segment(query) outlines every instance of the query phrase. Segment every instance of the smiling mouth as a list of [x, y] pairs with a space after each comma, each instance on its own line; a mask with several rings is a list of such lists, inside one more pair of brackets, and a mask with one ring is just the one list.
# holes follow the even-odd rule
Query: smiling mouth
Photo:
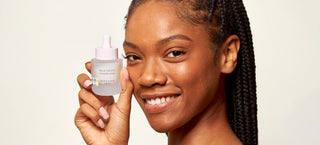
[[150, 105], [158, 105], [169, 101], [172, 100], [177, 97], [181, 95], [179, 93], [178, 95], [166, 96], [161, 96], [153, 98], [149, 98], [143, 99], [144, 101], [145, 102]]

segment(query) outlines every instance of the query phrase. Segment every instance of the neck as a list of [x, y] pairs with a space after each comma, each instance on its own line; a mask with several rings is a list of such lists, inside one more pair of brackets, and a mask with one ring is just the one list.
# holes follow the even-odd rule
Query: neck
[[[168, 145], [196, 145], [200, 144], [213, 145], [241, 145], [241, 142], [233, 132], [229, 124], [227, 116], [226, 105], [225, 98], [224, 87], [220, 87], [217, 92], [214, 98], [211, 103], [215, 105], [210, 105], [203, 111], [197, 116], [190, 121], [185, 125], [172, 131], [168, 133]], [[219, 86], [224, 86], [224, 82], [223, 84]], [[225, 81], [220, 81], [223, 82]]]

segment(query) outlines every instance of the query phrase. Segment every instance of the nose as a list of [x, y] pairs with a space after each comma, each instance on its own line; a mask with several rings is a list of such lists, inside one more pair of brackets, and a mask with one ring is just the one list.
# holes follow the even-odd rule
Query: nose
[[138, 83], [142, 86], [148, 87], [152, 87], [158, 85], [165, 85], [167, 81], [167, 78], [164, 72], [164, 70], [161, 64], [156, 60], [151, 60], [147, 62], [146, 61], [145, 65], [141, 71], [142, 71], [142, 73], [138, 80]]

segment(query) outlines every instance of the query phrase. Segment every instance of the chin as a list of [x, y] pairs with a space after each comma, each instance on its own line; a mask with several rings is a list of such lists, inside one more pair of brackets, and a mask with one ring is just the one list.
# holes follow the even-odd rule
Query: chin
[[160, 125], [158, 124], [159, 125], [154, 125], [150, 124], [153, 129], [157, 132], [161, 133], [165, 133], [169, 132], [173, 130], [173, 128], [168, 127], [164, 125]]
[[149, 123], [152, 128], [156, 131], [160, 133], [165, 133], [170, 132], [181, 126], [181, 123], [180, 123], [176, 121], [171, 117], [170, 119], [167, 119], [167, 117], [155, 116], [151, 117], [147, 117]]

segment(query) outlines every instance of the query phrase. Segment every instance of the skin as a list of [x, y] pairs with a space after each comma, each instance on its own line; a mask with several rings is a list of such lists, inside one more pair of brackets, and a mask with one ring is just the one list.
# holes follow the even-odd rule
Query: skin
[[[225, 74], [230, 73], [234, 70], [237, 62], [237, 54], [239, 50], [240, 44], [239, 38], [234, 35], [229, 36], [221, 45], [216, 45], [211, 43], [206, 27], [202, 25], [192, 25], [184, 21], [177, 17], [174, 4], [163, 2], [151, 1], [143, 4], [136, 8], [128, 21], [126, 28], [126, 35], [124, 43], [124, 48], [127, 59], [127, 69], [122, 70], [121, 81], [123, 90], [120, 94], [119, 101], [115, 103], [112, 97], [95, 96], [90, 89], [89, 77], [84, 74], [78, 75], [78, 81], [81, 88], [79, 95], [80, 107], [75, 117], [75, 123], [87, 144], [127, 144], [129, 136], [129, 121], [131, 105], [130, 102], [132, 92], [144, 112], [152, 128], [159, 132], [164, 132], [168, 133], [168, 145], [199, 144], [203, 144], [236, 145], [241, 143], [231, 129], [227, 118], [225, 96], [224, 92], [225, 78]], [[153, 111], [146, 103], [145, 98], [161, 96], [176, 96], [166, 106], [159, 111]], [[102, 107], [107, 110], [108, 118], [103, 115]], [[86, 67], [90, 73], [91, 68], [91, 64], [87, 62]], [[103, 120], [103, 126], [99, 123], [99, 119]]]
[[[81, 89], [78, 94], [79, 98], [79, 102], [80, 106], [75, 116], [75, 124], [79, 130], [85, 142], [89, 145], [124, 145], [128, 144], [129, 134], [129, 125], [131, 105], [131, 100], [132, 96], [133, 86], [130, 80], [129, 75], [126, 68], [123, 68], [121, 72], [120, 78], [122, 90], [119, 96], [119, 100], [115, 102], [113, 96], [100, 96], [93, 94], [91, 90], [92, 84], [91, 80], [86, 74], [82, 74], [78, 75], [77, 80], [79, 85]], [[89, 73], [91, 71], [91, 62], [87, 62], [85, 66]]]

